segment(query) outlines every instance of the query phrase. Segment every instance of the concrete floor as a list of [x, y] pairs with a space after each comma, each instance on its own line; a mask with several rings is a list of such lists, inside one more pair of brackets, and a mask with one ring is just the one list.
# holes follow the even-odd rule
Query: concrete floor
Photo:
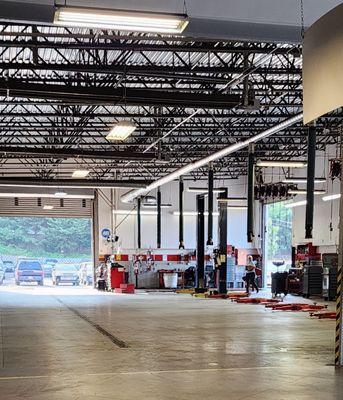
[[[187, 295], [159, 294], [120, 295], [100, 294], [88, 288], [23, 286], [19, 287], [2, 286], [0, 290], [0, 400], [31, 399], [37, 400], [74, 399], [125, 399], [174, 400], [186, 399], [285, 400], [343, 400], [343, 373], [332, 368], [334, 340], [334, 321], [311, 320], [305, 313], [274, 312], [255, 305], [237, 305], [228, 301], [195, 299]], [[118, 347], [123, 341], [128, 347]], [[106, 337], [106, 331], [115, 337]]]

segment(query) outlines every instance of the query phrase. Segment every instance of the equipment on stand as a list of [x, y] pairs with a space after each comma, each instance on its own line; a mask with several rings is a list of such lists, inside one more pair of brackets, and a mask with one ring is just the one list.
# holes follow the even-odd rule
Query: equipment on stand
[[125, 284], [125, 268], [121, 265], [115, 262], [116, 263], [111, 263], [110, 276], [110, 288], [113, 290], [117, 288], [120, 288], [122, 284]]
[[337, 293], [337, 282], [338, 260], [338, 255], [334, 253], [329, 254], [323, 254], [322, 259], [323, 265], [323, 269], [322, 292], [324, 300], [328, 300], [332, 301], [336, 299]]
[[304, 265], [303, 283], [303, 287], [302, 292], [304, 297], [308, 298], [313, 295], [322, 295], [322, 279], [323, 269], [322, 262], [320, 261], [311, 260], [309, 265]]
[[271, 289], [273, 297], [283, 293], [285, 295], [289, 294], [288, 293], [287, 286], [287, 282], [288, 272], [276, 272], [271, 274], [271, 280], [272, 284]]
[[302, 293], [303, 270], [302, 268], [290, 268], [289, 271], [287, 279], [287, 290], [289, 294], [292, 294], [301, 295]]

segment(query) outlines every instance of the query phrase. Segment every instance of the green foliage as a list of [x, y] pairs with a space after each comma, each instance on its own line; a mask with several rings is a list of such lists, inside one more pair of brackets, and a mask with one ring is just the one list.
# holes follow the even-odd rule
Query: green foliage
[[91, 257], [91, 223], [90, 219], [82, 218], [50, 218], [28, 217], [0, 217], [0, 253], [10, 255], [22, 255], [38, 257], [68, 257], [72, 258], [77, 257]]
[[267, 239], [268, 259], [272, 259], [283, 258], [291, 253], [292, 239], [292, 211], [290, 208], [286, 208], [284, 202], [277, 202], [267, 206], [268, 219], [267, 220], [267, 233], [268, 231]]

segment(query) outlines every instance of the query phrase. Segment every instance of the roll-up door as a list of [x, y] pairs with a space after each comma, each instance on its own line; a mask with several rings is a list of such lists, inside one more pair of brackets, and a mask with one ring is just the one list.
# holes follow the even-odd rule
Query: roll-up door
[[56, 198], [23, 198], [19, 197], [17, 198], [0, 198], [0, 216], [24, 216], [61, 217], [77, 217], [92, 218], [92, 199]]

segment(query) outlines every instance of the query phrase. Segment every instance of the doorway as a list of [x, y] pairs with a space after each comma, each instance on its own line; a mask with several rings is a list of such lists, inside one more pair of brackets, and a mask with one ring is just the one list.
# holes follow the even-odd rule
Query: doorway
[[282, 201], [264, 205], [264, 278], [265, 276], [264, 286], [271, 286], [271, 273], [279, 270], [282, 271], [290, 268], [292, 261], [292, 220], [293, 216], [291, 208], [286, 208], [285, 206], [288, 202]]

